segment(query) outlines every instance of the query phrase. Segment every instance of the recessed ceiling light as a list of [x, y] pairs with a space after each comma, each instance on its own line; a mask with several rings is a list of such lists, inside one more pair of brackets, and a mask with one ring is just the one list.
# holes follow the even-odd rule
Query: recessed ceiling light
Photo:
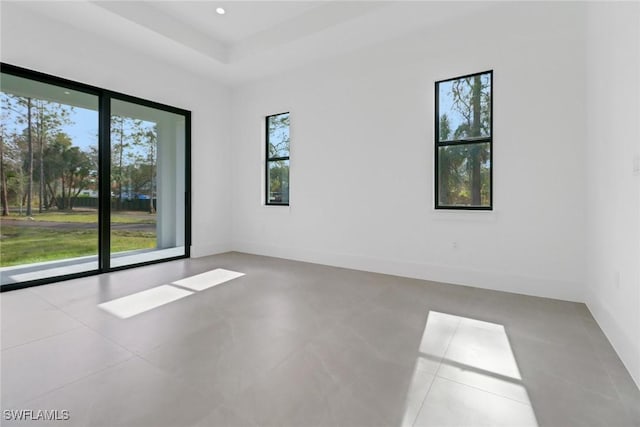
[[70, 91], [66, 91], [66, 90], [63, 92], [65, 95], [69, 95], [70, 93]]
[[216, 13], [220, 15], [224, 15], [226, 12], [224, 8], [220, 7], [216, 8]]

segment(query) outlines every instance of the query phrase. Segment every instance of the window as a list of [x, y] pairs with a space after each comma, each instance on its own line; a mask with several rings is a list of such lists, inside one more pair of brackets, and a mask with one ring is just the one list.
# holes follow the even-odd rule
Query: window
[[15, 289], [137, 265], [188, 257], [190, 243], [189, 176], [189, 140], [190, 112], [1, 63], [0, 98], [1, 132], [0, 169], [0, 196], [2, 239], [0, 246], [0, 290]]
[[493, 139], [492, 128], [492, 95], [493, 71], [479, 73], [441, 81], [435, 83], [435, 100], [436, 106], [435, 121], [435, 209], [445, 209], [492, 210], [492, 182], [492, 143]]
[[289, 176], [290, 142], [290, 114], [287, 112], [266, 117], [266, 196], [265, 200], [266, 205], [289, 205]]

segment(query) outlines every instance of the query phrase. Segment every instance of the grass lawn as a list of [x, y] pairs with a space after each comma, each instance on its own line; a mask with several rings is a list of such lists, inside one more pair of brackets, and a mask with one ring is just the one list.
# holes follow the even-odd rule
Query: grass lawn
[[[98, 219], [97, 215], [97, 211], [88, 210], [84, 211], [79, 211], [61, 212], [56, 211], [40, 213], [34, 212], [31, 218], [35, 221], [62, 222], [71, 223], [97, 223]], [[144, 212], [133, 211], [113, 212], [111, 218], [111, 223], [142, 224], [155, 224], [157, 215]], [[20, 220], [29, 220], [25, 215], [12, 214], [7, 217], [0, 217], [0, 223], [3, 219]]]
[[[97, 229], [85, 230], [80, 229], [74, 230], [59, 230], [48, 228], [9, 226], [2, 226], [0, 244], [0, 267], [47, 261], [59, 260], [70, 258], [97, 254], [98, 246], [98, 238]], [[141, 249], [151, 249], [156, 247], [156, 237], [155, 232], [132, 231], [117, 230], [112, 232], [111, 237], [112, 252], [117, 252]]]

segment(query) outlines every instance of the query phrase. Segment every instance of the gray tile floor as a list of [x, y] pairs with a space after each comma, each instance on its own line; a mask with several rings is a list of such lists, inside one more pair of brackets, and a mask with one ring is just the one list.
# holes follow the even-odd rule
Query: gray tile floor
[[[462, 426], [466, 425], [545, 426], [640, 426], [640, 393], [585, 305], [235, 253], [175, 262], [1, 294], [2, 340], [1, 379], [2, 425], [121, 426], [231, 426], [276, 425], [301, 426]], [[123, 320], [98, 308], [98, 304], [217, 268], [246, 273], [239, 278]], [[69, 410], [69, 421], [8, 422], [6, 410]]]

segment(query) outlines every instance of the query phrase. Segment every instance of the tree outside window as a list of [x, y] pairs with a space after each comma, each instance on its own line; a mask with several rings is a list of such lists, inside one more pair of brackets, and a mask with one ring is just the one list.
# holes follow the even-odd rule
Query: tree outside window
[[289, 145], [290, 141], [290, 116], [288, 112], [265, 117], [266, 119], [266, 205], [289, 205], [289, 173], [290, 149]]
[[440, 81], [435, 83], [436, 97], [435, 190], [435, 209], [492, 209], [492, 85], [493, 75], [492, 70], [466, 76]]

